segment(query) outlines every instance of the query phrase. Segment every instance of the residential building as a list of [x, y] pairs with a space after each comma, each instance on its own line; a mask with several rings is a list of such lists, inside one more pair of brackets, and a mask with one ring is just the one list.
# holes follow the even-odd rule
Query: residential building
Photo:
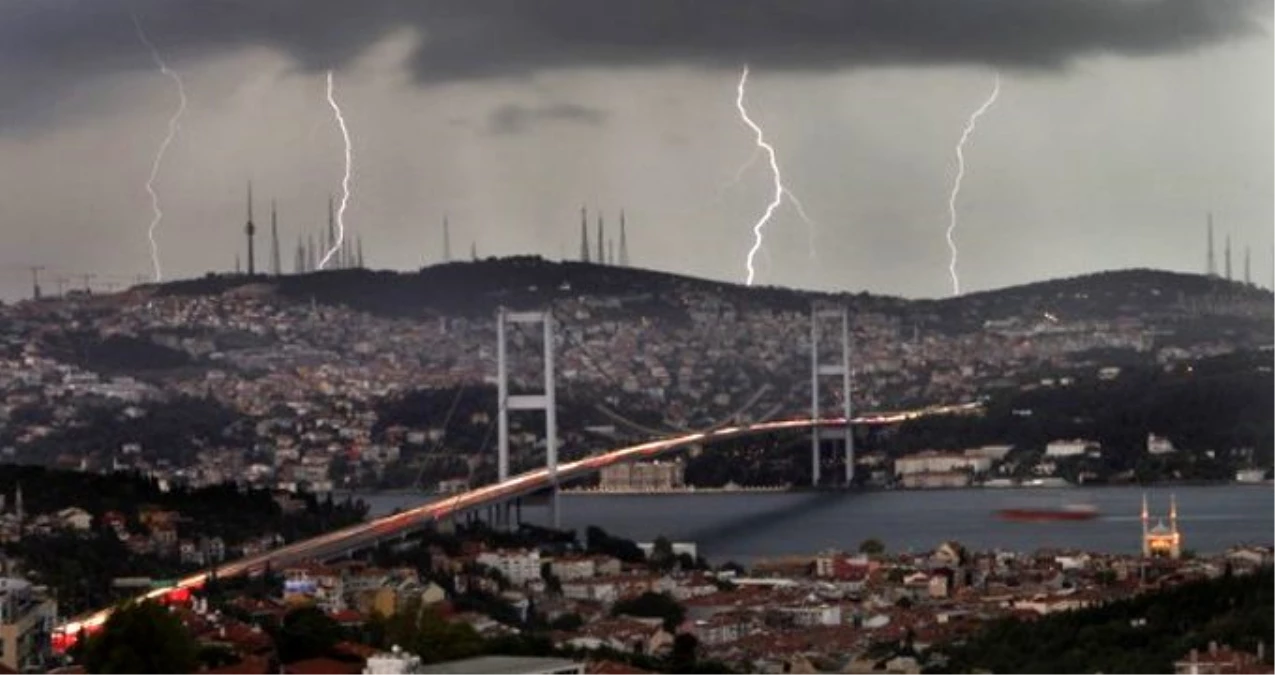
[[541, 578], [541, 560], [539, 551], [529, 550], [525, 551], [495, 551], [483, 552], [477, 556], [477, 563], [498, 570], [514, 585], [521, 586], [533, 580]]
[[364, 675], [404, 675], [421, 673], [421, 661], [419, 657], [403, 651], [395, 644], [390, 652], [377, 654], [368, 658], [363, 671]]
[[1257, 655], [1220, 646], [1215, 642], [1211, 642], [1206, 652], [1202, 654], [1197, 649], [1192, 649], [1186, 658], [1174, 663], [1174, 673], [1181, 675], [1216, 675], [1238, 673], [1272, 672], [1271, 667], [1263, 664], [1265, 644], [1259, 642]]
[[0, 664], [16, 672], [42, 667], [51, 655], [51, 635], [57, 615], [56, 602], [24, 579], [7, 577], [0, 579]]

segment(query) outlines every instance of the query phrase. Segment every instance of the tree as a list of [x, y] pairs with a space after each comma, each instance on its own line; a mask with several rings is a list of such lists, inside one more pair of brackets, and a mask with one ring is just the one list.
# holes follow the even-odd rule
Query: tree
[[873, 556], [882, 555], [885, 551], [885, 544], [879, 539], [874, 537], [863, 540], [858, 547], [859, 552], [868, 555]]
[[583, 626], [584, 622], [583, 618], [577, 613], [566, 613], [554, 619], [550, 625], [552, 629], [568, 632], [574, 632], [578, 630]]
[[698, 640], [695, 636], [688, 633], [679, 633], [674, 640], [669, 658], [670, 672], [687, 672], [695, 663], [697, 658]]
[[482, 639], [469, 624], [448, 622], [435, 608], [426, 608], [422, 610], [417, 602], [411, 602], [398, 614], [392, 618], [388, 636], [393, 642], [418, 655], [425, 664], [471, 657], [481, 653], [483, 648]]
[[671, 542], [667, 537], [661, 535], [654, 540], [650, 557], [650, 563], [653, 569], [660, 571], [667, 571], [671, 569], [677, 561]]
[[285, 616], [276, 637], [280, 659], [285, 663], [322, 656], [341, 638], [341, 626], [321, 610], [315, 607], [303, 607], [290, 612]]
[[194, 672], [198, 665], [196, 642], [177, 618], [157, 603], [148, 601], [140, 603], [124, 605], [112, 613], [100, 632], [89, 640], [85, 653], [85, 667], [91, 673], [173, 673]]

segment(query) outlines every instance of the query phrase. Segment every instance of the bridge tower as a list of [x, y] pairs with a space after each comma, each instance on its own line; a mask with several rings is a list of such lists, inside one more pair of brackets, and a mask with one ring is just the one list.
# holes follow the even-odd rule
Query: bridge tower
[[[559, 495], [557, 473], [557, 432], [554, 353], [554, 327], [553, 316], [549, 311], [531, 312], [511, 312], [502, 307], [497, 312], [498, 409], [498, 481], [503, 482], [509, 478], [509, 431], [508, 418], [510, 410], [543, 410], [545, 414], [545, 429], [547, 466], [552, 487], [551, 510], [553, 527], [558, 528], [560, 523], [559, 510]], [[544, 346], [544, 391], [538, 394], [510, 395], [508, 385], [508, 361], [506, 339], [506, 324], [537, 324], [543, 324]]]
[[[811, 419], [819, 419], [821, 415], [820, 404], [820, 377], [840, 377], [842, 391], [843, 415], [847, 421], [842, 438], [845, 450], [845, 482], [847, 487], [852, 483], [854, 476], [854, 450], [852, 426], [849, 422], [852, 416], [849, 315], [847, 307], [821, 307], [816, 304], [811, 309], [811, 376], [812, 396]], [[821, 321], [840, 319], [841, 360], [839, 364], [827, 364], [820, 361], [819, 344]], [[822, 439], [834, 437], [824, 432], [821, 426], [812, 427], [812, 486], [818, 486], [820, 479], [820, 444]]]

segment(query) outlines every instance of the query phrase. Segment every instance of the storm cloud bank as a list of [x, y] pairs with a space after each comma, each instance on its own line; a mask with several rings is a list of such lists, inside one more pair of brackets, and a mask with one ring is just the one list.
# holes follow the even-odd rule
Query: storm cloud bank
[[178, 62], [251, 47], [268, 47], [288, 54], [303, 72], [343, 67], [392, 30], [415, 29], [422, 39], [406, 63], [417, 85], [497, 77], [520, 77], [555, 68], [677, 65], [736, 68], [745, 60], [764, 68], [814, 71], [870, 65], [980, 64], [1006, 69], [1059, 70], [1081, 56], [1109, 53], [1138, 56], [1177, 52], [1267, 30], [1271, 4], [1249, 0], [469, 0], [454, 2], [407, 0], [101, 0], [8, 0], [0, 5], [0, 87], [23, 93], [0, 101], [0, 133], [75, 112], [58, 106], [64, 95], [86, 81], [150, 67], [148, 56], [135, 40], [129, 13], [135, 13], [170, 60]]

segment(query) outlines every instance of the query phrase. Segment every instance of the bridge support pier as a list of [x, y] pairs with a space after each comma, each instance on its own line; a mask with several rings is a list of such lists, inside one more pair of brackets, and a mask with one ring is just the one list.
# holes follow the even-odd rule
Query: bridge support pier
[[[843, 438], [845, 457], [845, 485], [850, 487], [854, 478], [854, 450], [852, 426], [850, 422], [852, 418], [849, 315], [847, 307], [831, 308], [821, 308], [816, 304], [811, 311], [811, 390], [812, 394], [811, 417], [815, 420], [821, 419], [819, 378], [827, 376], [841, 377], [843, 417], [846, 421]], [[841, 360], [839, 364], [821, 364], [819, 350], [820, 320], [840, 319]], [[831, 435], [822, 433], [822, 428], [816, 425], [812, 430], [812, 486], [818, 487], [821, 476], [821, 441]]]
[[[504, 483], [509, 477], [509, 437], [508, 416], [510, 410], [543, 410], [545, 414], [546, 459], [551, 489], [551, 520], [553, 528], [559, 527], [560, 519], [557, 465], [557, 431], [554, 350], [554, 321], [551, 312], [511, 312], [502, 307], [497, 311], [498, 411], [498, 481]], [[506, 345], [506, 327], [507, 323], [522, 324], [532, 324], [539, 323], [543, 325], [544, 358], [544, 389], [542, 394], [510, 395], [508, 389], [508, 371]]]

